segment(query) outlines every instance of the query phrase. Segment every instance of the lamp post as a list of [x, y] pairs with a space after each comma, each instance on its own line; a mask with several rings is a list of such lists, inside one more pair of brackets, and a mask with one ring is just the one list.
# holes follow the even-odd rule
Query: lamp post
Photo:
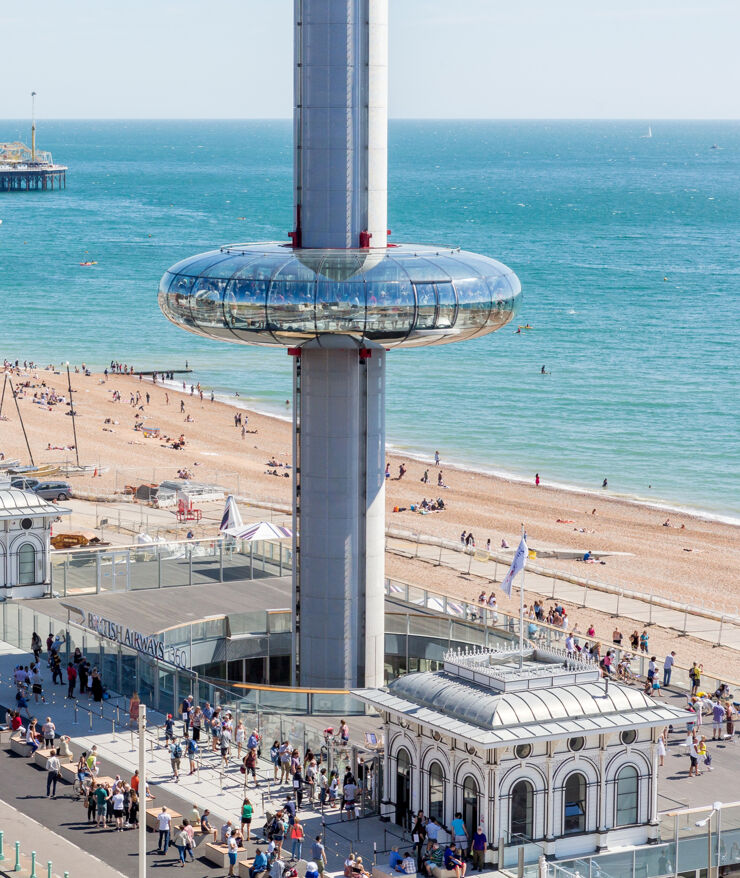
[[[720, 813], [722, 806], [722, 802], [714, 802], [713, 809], [707, 817], [700, 821], [695, 822], [697, 827], [707, 827], [707, 854], [708, 858], [707, 865], [707, 874], [708, 878], [718, 878], [720, 863]], [[717, 861], [715, 866], [712, 865], [712, 849], [711, 826], [712, 817], [717, 813]]]
[[146, 878], [146, 815], [147, 793], [146, 766], [146, 708], [145, 704], [140, 704], [139, 711], [139, 820], [138, 847], [138, 878]]

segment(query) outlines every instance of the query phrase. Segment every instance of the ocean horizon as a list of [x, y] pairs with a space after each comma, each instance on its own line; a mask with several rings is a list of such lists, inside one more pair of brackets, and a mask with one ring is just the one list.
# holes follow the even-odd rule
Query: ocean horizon
[[[611, 494], [638, 501], [740, 521], [740, 461], [738, 352], [740, 339], [740, 121], [653, 121], [647, 138], [647, 120], [477, 120], [392, 120], [389, 147], [389, 223], [393, 240], [461, 246], [499, 259], [519, 274], [523, 289], [523, 304], [514, 324], [479, 340], [438, 348], [388, 354], [388, 445], [401, 454], [430, 457], [438, 447], [445, 462], [515, 477], [596, 492], [607, 477]], [[113, 359], [148, 369], [193, 366], [193, 379], [232, 401], [280, 415], [292, 390], [291, 362], [285, 352], [222, 344], [186, 334], [167, 322], [157, 307], [157, 283], [166, 269], [181, 258], [234, 241], [286, 239], [292, 223], [292, 124], [290, 120], [63, 120], [39, 122], [38, 146], [69, 167], [66, 192], [0, 193], [0, 293], [2, 304], [0, 358], [82, 363], [101, 370]], [[0, 120], [0, 140], [23, 138], [27, 123]]]

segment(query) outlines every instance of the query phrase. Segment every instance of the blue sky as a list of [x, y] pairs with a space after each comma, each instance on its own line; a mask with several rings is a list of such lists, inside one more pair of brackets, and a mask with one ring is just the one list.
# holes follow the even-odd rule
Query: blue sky
[[[738, 118], [740, 0], [452, 0], [391, 0], [391, 116], [411, 118]], [[3, 74], [0, 89], [0, 119], [28, 116], [30, 90], [37, 90], [39, 116], [51, 118], [286, 118], [292, 113], [292, 0], [64, 0], [0, 5]]]

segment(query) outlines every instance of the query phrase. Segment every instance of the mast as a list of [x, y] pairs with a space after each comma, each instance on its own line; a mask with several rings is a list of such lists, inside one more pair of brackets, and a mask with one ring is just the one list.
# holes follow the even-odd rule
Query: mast
[[80, 465], [78, 443], [76, 431], [75, 415], [76, 417], [70, 373], [69, 362], [67, 362], [66, 365], [68, 381], [69, 399], [71, 417], [72, 417], [73, 432], [75, 447], [76, 461], [78, 466]]
[[36, 91], [31, 91], [32, 105], [32, 115], [31, 138], [31, 147], [32, 156], [31, 158], [33, 164], [36, 160], [36, 148], [35, 144], [36, 140], [35, 108], [35, 101]]

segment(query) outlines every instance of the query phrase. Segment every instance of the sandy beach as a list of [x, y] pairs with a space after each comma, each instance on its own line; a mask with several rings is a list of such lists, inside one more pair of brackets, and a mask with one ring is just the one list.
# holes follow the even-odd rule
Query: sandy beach
[[[391, 525], [457, 540], [462, 530], [474, 532], [477, 547], [500, 547], [502, 538], [515, 547], [522, 522], [526, 525], [530, 547], [618, 553], [607, 557], [605, 565], [547, 558], [546, 566], [622, 587], [728, 613], [740, 612], [740, 528], [734, 525], [650, 507], [603, 495], [581, 494], [548, 486], [546, 481], [538, 487], [445, 465], [444, 442], [429, 448], [429, 464], [390, 454], [391, 477], [387, 481], [387, 522]], [[224, 402], [182, 392], [133, 377], [73, 374], [80, 462], [108, 469], [96, 478], [74, 477], [71, 485], [99, 495], [122, 491], [125, 486], [176, 478], [179, 470], [186, 469], [194, 480], [221, 484], [228, 490], [253, 499], [290, 504], [291, 494], [290, 468], [266, 466], [273, 459], [282, 465], [291, 463], [291, 426], [287, 421], [250, 411], [245, 433], [233, 423], [237, 409]], [[36, 387], [25, 388], [19, 404], [36, 464], [74, 459], [72, 425], [63, 403], [46, 408], [33, 401], [33, 392], [54, 389], [58, 395], [67, 396], [67, 374], [37, 370], [11, 377], [17, 390], [28, 380]], [[0, 424], [0, 452], [28, 463], [28, 455], [14, 402], [8, 388]], [[409, 511], [410, 504], [442, 496], [447, 507], [442, 512], [422, 515]], [[138, 413], [147, 427], [160, 427], [160, 438], [147, 438], [133, 427]], [[185, 449], [174, 450], [165, 439], [176, 441], [183, 434]], [[142, 408], [130, 405], [130, 395], [140, 392]], [[441, 457], [440, 468], [434, 467], [433, 454], [438, 447]], [[397, 478], [401, 462], [408, 468], [403, 478]], [[436, 487], [439, 470], [446, 488]], [[419, 481], [428, 468], [429, 484]], [[114, 390], [120, 392], [121, 402], [113, 402]], [[393, 512], [394, 507], [406, 507], [406, 511]]]

